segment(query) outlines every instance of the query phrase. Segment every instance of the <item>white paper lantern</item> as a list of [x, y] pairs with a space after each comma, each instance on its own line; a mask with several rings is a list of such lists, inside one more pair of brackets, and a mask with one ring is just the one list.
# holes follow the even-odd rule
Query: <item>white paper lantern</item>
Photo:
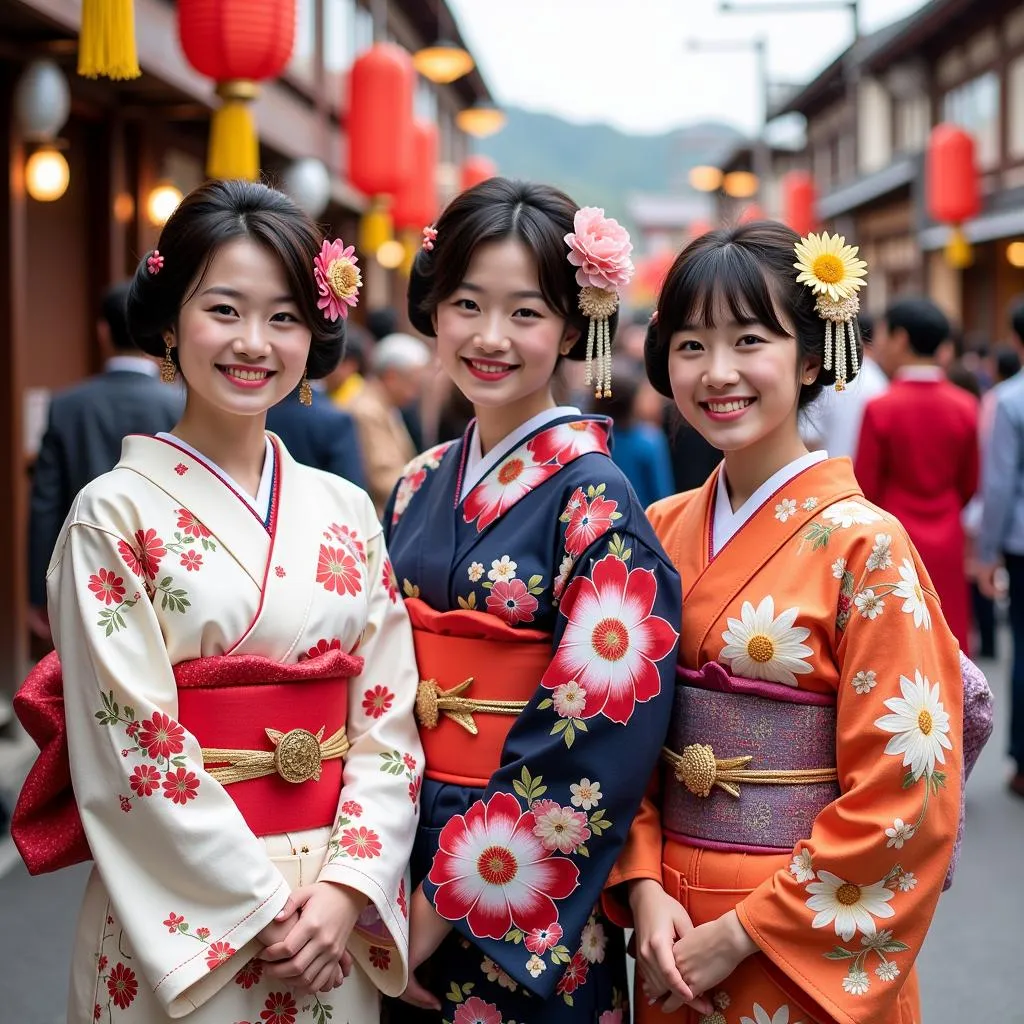
[[15, 116], [25, 138], [31, 141], [46, 141], [54, 139], [68, 119], [70, 111], [70, 93], [67, 78], [59, 66], [51, 60], [38, 60], [31, 63], [20, 77], [15, 90], [14, 105]]
[[331, 184], [329, 171], [320, 160], [311, 157], [299, 159], [288, 166], [282, 177], [282, 189], [291, 196], [300, 207], [312, 217], [317, 217], [325, 211], [330, 198]]

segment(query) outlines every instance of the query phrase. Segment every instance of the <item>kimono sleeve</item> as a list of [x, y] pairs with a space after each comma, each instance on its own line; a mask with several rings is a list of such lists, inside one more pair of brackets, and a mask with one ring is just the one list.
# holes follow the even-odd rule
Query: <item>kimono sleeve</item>
[[369, 903], [348, 947], [383, 993], [396, 996], [406, 988], [408, 941], [406, 872], [418, 820], [423, 756], [413, 712], [418, 681], [411, 629], [393, 574], [380, 528], [367, 544], [368, 620], [356, 651], [365, 658], [364, 672], [351, 680], [347, 732], [351, 745], [345, 761], [344, 781], [327, 859], [318, 880], [345, 885], [367, 896]]
[[571, 993], [587, 965], [589, 922], [608, 875], [622, 847], [663, 744], [671, 709], [681, 603], [679, 580], [636, 505], [636, 511], [583, 548], [573, 535], [555, 593], [560, 596], [553, 657], [531, 702], [518, 717], [507, 738], [499, 770], [492, 777], [483, 798], [445, 826], [423, 890], [439, 912], [518, 983], [544, 999], [557, 995], [571, 1005]]
[[930, 580], [899, 523], [888, 519], [849, 542], [843, 566], [835, 655], [838, 671], [836, 750], [841, 796], [817, 816], [809, 840], [797, 843], [789, 869], [781, 869], [736, 907], [745, 929], [790, 985], [796, 985], [837, 1021], [864, 1023], [892, 1019], [900, 989], [912, 967], [933, 916], [953, 850], [961, 804], [962, 746], [962, 687], [957, 644], [944, 621]]
[[125, 540], [105, 528], [77, 518], [81, 497], [58, 544], [48, 579], [51, 620], [62, 669], [71, 776], [86, 836], [97, 868], [146, 980], [170, 1017], [181, 1017], [210, 999], [261, 947], [255, 938], [285, 904], [290, 889], [222, 786], [204, 771], [199, 742], [177, 722], [177, 691], [161, 628], [144, 586], [125, 556], [139, 566]]

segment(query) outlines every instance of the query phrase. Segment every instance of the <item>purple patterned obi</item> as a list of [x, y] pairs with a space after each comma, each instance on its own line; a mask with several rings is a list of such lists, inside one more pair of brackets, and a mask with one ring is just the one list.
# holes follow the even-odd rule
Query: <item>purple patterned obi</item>
[[812, 824], [820, 811], [839, 796], [835, 748], [836, 714], [834, 698], [780, 684], [731, 676], [719, 662], [708, 662], [698, 671], [679, 668], [673, 712], [667, 743], [663, 827], [667, 838], [690, 845], [750, 852], [786, 851], [811, 834]]

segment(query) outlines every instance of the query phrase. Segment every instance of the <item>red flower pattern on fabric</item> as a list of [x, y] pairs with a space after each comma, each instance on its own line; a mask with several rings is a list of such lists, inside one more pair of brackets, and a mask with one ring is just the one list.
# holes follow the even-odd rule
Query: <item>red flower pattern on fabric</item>
[[408, 790], [410, 799], [413, 805], [414, 805], [418, 802], [422, 785], [422, 776], [416, 776], [409, 784]]
[[558, 465], [542, 465], [526, 446], [521, 446], [490, 471], [465, 499], [463, 517], [467, 525], [475, 520], [478, 534], [496, 520], [521, 499], [558, 471]]
[[196, 539], [200, 539], [211, 536], [210, 530], [198, 520], [193, 513], [186, 509], [182, 508], [176, 510], [178, 517], [177, 528]]
[[196, 934], [202, 941], [208, 938], [210, 934], [210, 929], [206, 927], [200, 927], [196, 929]]
[[465, 814], [450, 818], [440, 833], [439, 848], [427, 877], [437, 888], [434, 905], [441, 916], [452, 922], [465, 919], [474, 937], [502, 939], [513, 926], [526, 933], [559, 920], [555, 901], [567, 897], [578, 887], [579, 871], [575, 863], [548, 850], [533, 833], [537, 820], [531, 811], [524, 812], [515, 797], [508, 793], [497, 792], [486, 803], [478, 799]]
[[143, 575], [143, 569], [137, 553], [129, 544], [122, 540], [118, 542], [117, 547], [118, 552], [128, 567], [131, 572], [140, 577]]
[[614, 521], [613, 517], [618, 507], [617, 502], [597, 496], [588, 501], [581, 488], [577, 488], [569, 502], [566, 511], [570, 517], [566, 528], [565, 539], [565, 551], [575, 558], [579, 556], [595, 541], [610, 529]]
[[284, 578], [286, 575], [286, 570], [281, 566], [279, 565], [275, 567], [275, 575], [279, 578]]
[[337, 524], [331, 524], [329, 531], [338, 541], [348, 547], [357, 558], [365, 564], [367, 560], [364, 542], [360, 540], [357, 531], [346, 526], [341, 526]]
[[394, 570], [390, 559], [386, 559], [383, 567], [382, 582], [388, 593], [390, 599], [393, 604], [397, 603], [399, 596], [399, 588], [397, 576]]
[[404, 764], [409, 771], [414, 771], [417, 766], [417, 761], [411, 754], [405, 753], [402, 758]]
[[510, 625], [533, 621], [538, 605], [537, 598], [530, 594], [525, 582], [517, 578], [495, 581], [486, 599], [487, 612], [497, 616]]
[[181, 554], [180, 559], [180, 563], [188, 572], [197, 571], [203, 566], [203, 555], [194, 551], [186, 551]]
[[403, 917], [408, 918], [408, 909], [405, 884], [404, 877], [400, 882], [397, 898], [398, 905], [403, 915]]
[[121, 1009], [127, 1009], [134, 1000], [138, 991], [138, 985], [135, 973], [120, 961], [110, 973], [107, 978], [108, 993], [116, 1006]]
[[570, 994], [586, 982], [589, 969], [589, 964], [581, 952], [577, 952], [572, 958], [556, 987], [556, 992], [560, 994]]
[[164, 796], [178, 804], [184, 805], [196, 797], [199, 786], [198, 777], [184, 768], [179, 768], [174, 771], [166, 773], [163, 785]]
[[100, 568], [98, 573], [89, 577], [88, 589], [103, 603], [107, 605], [116, 605], [123, 602], [125, 594], [124, 579], [112, 571]]
[[336, 638], [330, 640], [322, 638], [317, 641], [316, 645], [305, 652], [304, 658], [314, 658], [327, 653], [331, 650], [341, 650], [341, 645], [340, 640]]
[[376, 719], [381, 718], [392, 706], [395, 695], [384, 687], [378, 684], [372, 689], [365, 691], [362, 705], [364, 713], [369, 717]]
[[297, 1011], [297, 1007], [293, 996], [286, 992], [273, 992], [268, 995], [265, 1004], [265, 1008], [260, 1015], [261, 1019], [269, 1024], [295, 1024]]
[[327, 591], [335, 591], [340, 595], [345, 593], [353, 595], [357, 594], [362, 590], [361, 575], [354, 556], [347, 550], [321, 544], [316, 579]]
[[183, 915], [178, 915], [171, 911], [168, 918], [163, 923], [168, 929], [171, 934], [173, 934], [179, 931], [179, 926], [185, 922], [185, 919]]
[[363, 826], [356, 828], [347, 829], [341, 832], [340, 843], [347, 855], [359, 859], [372, 859], [381, 855], [382, 845], [376, 832]]
[[154, 712], [153, 717], [142, 721], [138, 739], [140, 746], [146, 749], [148, 756], [152, 759], [166, 759], [181, 752], [184, 748], [184, 729], [175, 721], [161, 712]]
[[558, 923], [553, 923], [544, 928], [536, 928], [527, 934], [524, 941], [527, 950], [532, 953], [542, 955], [555, 946], [561, 941], [563, 934], [563, 928]]
[[93, 1016], [95, 1021], [99, 1021], [102, 1015], [102, 1009], [101, 1005], [97, 1003], [94, 1006]]
[[152, 765], [143, 764], [136, 767], [129, 779], [130, 788], [140, 797], [149, 797], [160, 787], [160, 771]]
[[355, 801], [348, 800], [343, 803], [341, 809], [344, 814], [357, 818], [361, 816], [363, 810], [361, 805]]
[[160, 561], [166, 554], [166, 547], [153, 529], [135, 531], [135, 545], [138, 559], [143, 574], [154, 580], [159, 571]]
[[658, 593], [654, 572], [644, 568], [630, 569], [617, 557], [608, 554], [595, 565], [592, 577], [578, 576], [568, 585], [558, 610], [569, 620], [557, 651], [541, 683], [547, 690], [575, 680], [585, 696], [581, 718], [587, 719], [603, 713], [612, 722], [627, 723], [637, 702], [649, 701], [660, 692], [661, 684], [656, 664], [672, 651], [678, 634], [667, 620], [651, 614]]
[[220, 941], [211, 944], [206, 952], [206, 960], [208, 968], [212, 971], [226, 962], [236, 951], [228, 942]]
[[564, 465], [580, 455], [590, 452], [608, 452], [606, 429], [601, 423], [593, 420], [576, 420], [571, 422], [555, 425], [541, 432], [527, 443], [527, 447], [540, 463], [556, 460]]
[[235, 977], [235, 983], [244, 989], [248, 989], [259, 982], [262, 976], [263, 970], [263, 962], [257, 958], [254, 958], [243, 966]]
[[453, 1024], [503, 1024], [503, 1018], [496, 1005], [486, 1002], [478, 996], [471, 996], [457, 1007], [454, 1017]]
[[390, 951], [385, 948], [377, 946], [370, 946], [368, 952], [368, 954], [371, 965], [378, 970], [385, 971], [389, 970], [391, 957]]
[[174, 468], [175, 472], [180, 476], [182, 476], [187, 472], [189, 467], [182, 463], [178, 463]]

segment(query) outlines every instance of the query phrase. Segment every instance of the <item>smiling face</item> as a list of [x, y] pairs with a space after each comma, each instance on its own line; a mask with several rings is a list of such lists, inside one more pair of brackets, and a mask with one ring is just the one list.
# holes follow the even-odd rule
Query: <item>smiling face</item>
[[175, 331], [167, 339], [177, 350], [181, 372], [187, 384], [189, 408], [193, 415], [202, 409], [215, 416], [260, 416], [294, 389], [302, 377], [311, 344], [311, 331], [301, 320], [283, 267], [272, 253], [249, 239], [239, 239], [221, 246], [181, 307]]
[[481, 246], [475, 251], [460, 286], [437, 306], [435, 316], [438, 359], [461, 392], [473, 403], [479, 418], [498, 413], [509, 431], [552, 404], [551, 380], [559, 355], [569, 352], [579, 333], [566, 326], [566, 321], [548, 306], [541, 293], [536, 264], [529, 250], [518, 239], [510, 238]]
[[[797, 410], [801, 384], [812, 381], [817, 371], [816, 360], [800, 357], [796, 340], [790, 335], [777, 333], [754, 320], [737, 319], [725, 303], [716, 304], [711, 326], [685, 324], [671, 336], [668, 357], [668, 369], [674, 401], [685, 419], [715, 447], [727, 453], [755, 448], [764, 450], [766, 462], [775, 462], [770, 453], [777, 449], [789, 449], [797, 439]], [[792, 326], [783, 318], [782, 323], [788, 330]]]

